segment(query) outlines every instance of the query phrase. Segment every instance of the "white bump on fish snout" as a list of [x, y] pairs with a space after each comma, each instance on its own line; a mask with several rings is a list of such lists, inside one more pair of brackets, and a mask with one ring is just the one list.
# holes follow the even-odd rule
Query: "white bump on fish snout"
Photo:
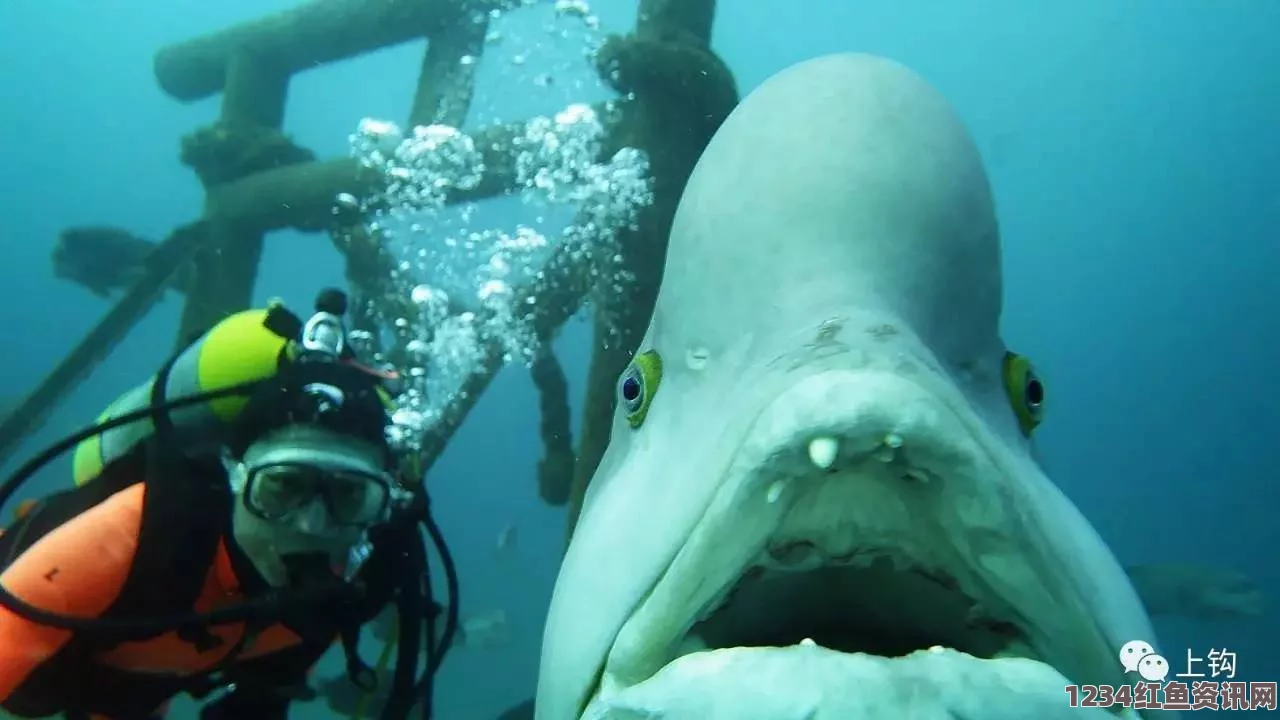
[[769, 504], [777, 502], [783, 492], [786, 488], [786, 481], [782, 480], [778, 480], [771, 484], [767, 491], [766, 499]]
[[816, 645], [815, 641], [811, 638], [804, 638], [798, 643], [802, 646], [811, 647], [815, 647]]
[[830, 436], [819, 436], [810, 441], [807, 448], [809, 458], [814, 465], [821, 469], [826, 470], [831, 468], [838, 454], [839, 444], [835, 438]]

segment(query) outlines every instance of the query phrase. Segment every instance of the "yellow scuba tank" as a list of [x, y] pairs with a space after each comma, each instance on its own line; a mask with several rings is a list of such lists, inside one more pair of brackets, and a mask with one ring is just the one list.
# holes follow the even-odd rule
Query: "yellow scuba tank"
[[[164, 396], [172, 398], [213, 391], [268, 378], [276, 373], [280, 360], [290, 341], [267, 327], [268, 309], [253, 309], [234, 314], [222, 320], [182, 352], [169, 370]], [[248, 401], [246, 396], [232, 395], [169, 411], [177, 441], [195, 451], [218, 448], [227, 424], [238, 416]], [[90, 437], [76, 446], [73, 458], [73, 476], [76, 485], [82, 485], [98, 476], [105, 465], [124, 454], [155, 431], [152, 420], [140, 420]], [[151, 405], [153, 378], [128, 391], [110, 404], [97, 423]]]

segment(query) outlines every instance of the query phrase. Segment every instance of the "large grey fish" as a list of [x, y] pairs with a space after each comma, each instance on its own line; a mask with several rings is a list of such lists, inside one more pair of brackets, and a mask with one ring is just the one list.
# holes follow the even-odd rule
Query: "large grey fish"
[[1002, 292], [1000, 238], [989, 181], [970, 135], [942, 94], [901, 64], [867, 55], [840, 54], [804, 62], [765, 81], [726, 120], [699, 161], [677, 211], [657, 305], [639, 353], [621, 379], [611, 442], [590, 487], [557, 581], [545, 630], [536, 703], [537, 720], [620, 718], [779, 720], [822, 718], [1109, 718], [1106, 710], [1068, 708], [1065, 684], [1129, 684], [1117, 654], [1134, 639], [1158, 646], [1150, 621], [1124, 570], [1093, 528], [1034, 460], [1029, 435], [1042, 416], [1045, 386], [1025, 359], [1011, 352], [999, 334]]

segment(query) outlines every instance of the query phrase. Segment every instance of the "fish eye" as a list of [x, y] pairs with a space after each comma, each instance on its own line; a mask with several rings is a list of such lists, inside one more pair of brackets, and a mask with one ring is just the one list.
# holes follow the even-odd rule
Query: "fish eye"
[[1022, 432], [1029, 437], [1042, 421], [1046, 399], [1046, 390], [1044, 382], [1036, 372], [1031, 362], [1024, 356], [1011, 352], [1006, 352], [1003, 364], [1004, 383], [1013, 410], [1018, 420]]
[[1026, 377], [1024, 383], [1024, 395], [1027, 406], [1033, 410], [1037, 410], [1043, 405], [1045, 393], [1043, 384], [1039, 378], [1031, 370]]
[[632, 428], [639, 428], [643, 423], [654, 395], [660, 383], [662, 374], [662, 361], [656, 350], [649, 350], [637, 355], [623, 372], [618, 383], [618, 401], [625, 414], [628, 422]]

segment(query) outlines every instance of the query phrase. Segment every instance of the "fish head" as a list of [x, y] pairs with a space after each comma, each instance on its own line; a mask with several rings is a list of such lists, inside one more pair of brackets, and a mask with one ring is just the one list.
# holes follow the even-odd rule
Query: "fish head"
[[1126, 683], [1116, 652], [1129, 639], [1156, 642], [1148, 619], [1121, 567], [1095, 531], [1035, 461], [1030, 437], [1043, 412], [1045, 387], [1026, 359], [1008, 350], [999, 333], [1002, 298], [1000, 236], [990, 185], [974, 142], [947, 100], [919, 76], [894, 61], [844, 53], [801, 63], [767, 80], [730, 115], [700, 158], [677, 210], [657, 305], [638, 355], [620, 379], [611, 441], [589, 488], [557, 581], [544, 635], [536, 713], [541, 720], [584, 718], [591, 707], [649, 681], [676, 658], [731, 647], [788, 647], [807, 639], [842, 652], [898, 657], [939, 645], [988, 661], [1017, 656], [1049, 665], [1072, 683]]

